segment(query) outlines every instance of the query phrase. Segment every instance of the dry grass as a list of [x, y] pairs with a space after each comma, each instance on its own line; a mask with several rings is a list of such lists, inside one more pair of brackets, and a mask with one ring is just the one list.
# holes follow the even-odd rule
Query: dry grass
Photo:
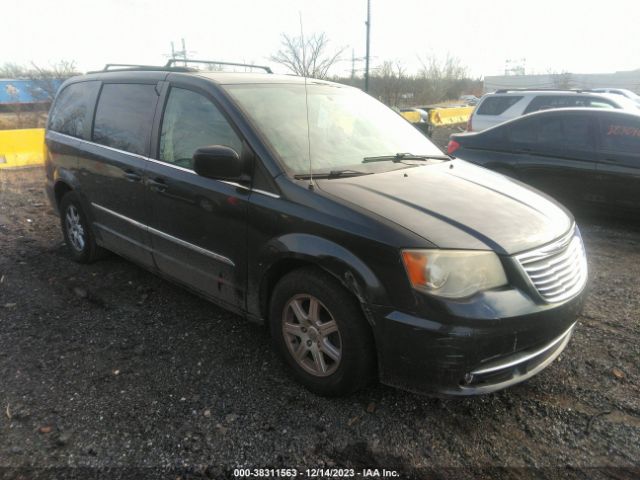
[[0, 112], [0, 130], [15, 129], [38, 128], [44, 128], [47, 118], [47, 112], [37, 111], [31, 112]]

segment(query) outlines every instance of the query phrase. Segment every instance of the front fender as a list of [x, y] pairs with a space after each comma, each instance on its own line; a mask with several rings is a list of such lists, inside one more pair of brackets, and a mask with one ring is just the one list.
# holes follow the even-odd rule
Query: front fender
[[319, 267], [333, 276], [358, 299], [368, 320], [373, 323], [373, 317], [368, 314], [370, 304], [388, 304], [387, 292], [377, 276], [359, 257], [341, 245], [321, 237], [308, 234], [287, 234], [268, 241], [258, 252], [255, 274], [249, 274], [250, 282], [247, 307], [251, 314], [265, 316], [272, 286], [278, 281], [282, 274], [297, 266], [312, 265]]

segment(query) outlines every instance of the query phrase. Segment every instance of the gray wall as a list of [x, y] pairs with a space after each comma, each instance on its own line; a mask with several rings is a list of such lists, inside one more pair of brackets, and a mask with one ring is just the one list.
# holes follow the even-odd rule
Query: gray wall
[[486, 76], [484, 79], [484, 92], [490, 92], [498, 89], [511, 88], [579, 88], [586, 89], [602, 87], [623, 88], [628, 89], [640, 94], [640, 68], [639, 70], [618, 72], [606, 74], [576, 74], [570, 73], [535, 75], [518, 75]]

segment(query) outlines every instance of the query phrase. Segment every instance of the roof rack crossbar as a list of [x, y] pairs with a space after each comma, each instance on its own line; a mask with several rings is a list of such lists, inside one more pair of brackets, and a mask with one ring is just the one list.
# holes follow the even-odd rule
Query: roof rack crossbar
[[496, 90], [495, 93], [521, 92], [532, 91], [563, 91], [579, 93], [585, 92], [590, 90], [575, 88], [544, 88], [540, 87], [540, 88], [533, 87], [531, 88], [501, 88]]
[[184, 59], [172, 58], [174, 59], [169, 59], [165, 66], [166, 67], [170, 67], [174, 64], [178, 62], [189, 63], [196, 63], [216, 65], [236, 66], [245, 67], [255, 68], [264, 70], [271, 75], [273, 73], [270, 67], [266, 66], [249, 64], [242, 63], [228, 62], [206, 60], [188, 59]]
[[134, 64], [129, 64], [109, 63], [111, 64], [106, 64], [104, 68], [103, 67], [103, 71], [107, 71], [112, 68], [133, 68], [156, 69], [159, 67], [157, 66], [148, 65]]
[[119, 71], [156, 71], [185, 72], [193, 72], [197, 71], [196, 69], [187, 67], [179, 66], [168, 67], [164, 66], [150, 65], [130, 64], [109, 63], [111, 64], [106, 64], [104, 68], [99, 70], [90, 71], [86, 73], [95, 73]]

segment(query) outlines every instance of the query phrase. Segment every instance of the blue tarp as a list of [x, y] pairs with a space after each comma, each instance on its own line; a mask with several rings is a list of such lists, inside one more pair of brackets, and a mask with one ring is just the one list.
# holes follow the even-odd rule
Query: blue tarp
[[[17, 103], [28, 104], [36, 103], [51, 100], [42, 88], [43, 81], [33, 80], [0, 79], [0, 105], [5, 104], [13, 104]], [[56, 89], [61, 85], [62, 80], [47, 81], [47, 85], [52, 84]]]

